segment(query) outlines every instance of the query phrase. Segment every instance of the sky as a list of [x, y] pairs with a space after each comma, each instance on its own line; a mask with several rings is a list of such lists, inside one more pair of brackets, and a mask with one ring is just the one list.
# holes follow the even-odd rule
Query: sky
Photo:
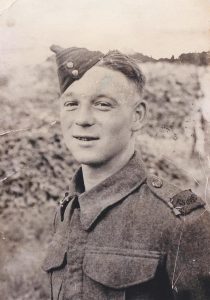
[[178, 57], [180, 53], [210, 51], [210, 0], [73, 0], [0, 0], [0, 66], [8, 66], [40, 63], [52, 54], [49, 49], [50, 44], [57, 44], [64, 47], [76, 46], [106, 52], [111, 49], [117, 49], [126, 53], [139, 52], [156, 58], [173, 56]]

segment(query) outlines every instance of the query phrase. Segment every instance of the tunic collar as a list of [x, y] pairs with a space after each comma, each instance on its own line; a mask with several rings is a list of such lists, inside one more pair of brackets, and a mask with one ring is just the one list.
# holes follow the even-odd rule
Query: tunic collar
[[112, 206], [118, 202], [122, 200], [140, 186], [146, 179], [146, 172], [144, 164], [140, 157], [140, 154], [136, 151], [132, 157], [126, 165], [121, 169], [88, 191], [81, 194], [80, 195], [82, 183], [82, 173], [81, 166], [77, 171], [72, 179], [70, 186], [70, 194], [74, 195], [77, 194], [81, 212], [80, 216], [81, 218], [81, 222], [85, 230], [88, 230], [103, 212], [108, 208]]

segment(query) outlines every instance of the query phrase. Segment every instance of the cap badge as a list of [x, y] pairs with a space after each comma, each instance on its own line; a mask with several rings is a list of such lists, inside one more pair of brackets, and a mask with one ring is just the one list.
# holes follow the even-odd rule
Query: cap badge
[[79, 73], [78, 70], [73, 70], [72, 73], [73, 76], [76, 77], [77, 77]]
[[67, 68], [73, 68], [74, 65], [73, 62], [70, 61], [66, 63]]

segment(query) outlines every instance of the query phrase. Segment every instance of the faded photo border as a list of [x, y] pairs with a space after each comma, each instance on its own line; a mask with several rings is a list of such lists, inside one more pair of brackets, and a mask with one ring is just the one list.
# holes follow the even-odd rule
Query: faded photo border
[[140, 150], [149, 173], [159, 176], [184, 189], [192, 188], [206, 203], [209, 210], [210, 202], [210, 48], [210, 2], [206, 0], [191, 0], [163, 1], [141, 0], [127, 1], [65, 0], [61, 2], [57, 0], [0, 0], [0, 184], [1, 188], [0, 209], [0, 295], [5, 295], [4, 300], [17, 299], [49, 299], [46, 279], [40, 268], [51, 234], [51, 227], [53, 211], [67, 189], [71, 178], [78, 166], [64, 144], [61, 133], [59, 117], [59, 99], [60, 93], [57, 75], [55, 56], [49, 49], [52, 44], [66, 48], [75, 46], [103, 52], [116, 49], [130, 56], [136, 60], [146, 77], [146, 85], [143, 98], [148, 104], [149, 109], [146, 122], [137, 139], [137, 146]]

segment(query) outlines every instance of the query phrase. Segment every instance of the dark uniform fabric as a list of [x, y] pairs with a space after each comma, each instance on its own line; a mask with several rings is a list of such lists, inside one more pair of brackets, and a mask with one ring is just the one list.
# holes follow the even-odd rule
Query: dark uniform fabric
[[169, 183], [157, 177], [148, 175], [137, 151], [126, 166], [87, 192], [83, 192], [83, 184], [81, 168], [75, 175], [69, 190], [57, 211], [55, 219], [55, 232], [42, 268], [48, 273], [51, 287], [51, 300], [66, 299], [79, 300], [83, 299], [118, 300], [210, 300], [210, 215], [205, 209], [203, 201], [189, 190], [183, 191]]

